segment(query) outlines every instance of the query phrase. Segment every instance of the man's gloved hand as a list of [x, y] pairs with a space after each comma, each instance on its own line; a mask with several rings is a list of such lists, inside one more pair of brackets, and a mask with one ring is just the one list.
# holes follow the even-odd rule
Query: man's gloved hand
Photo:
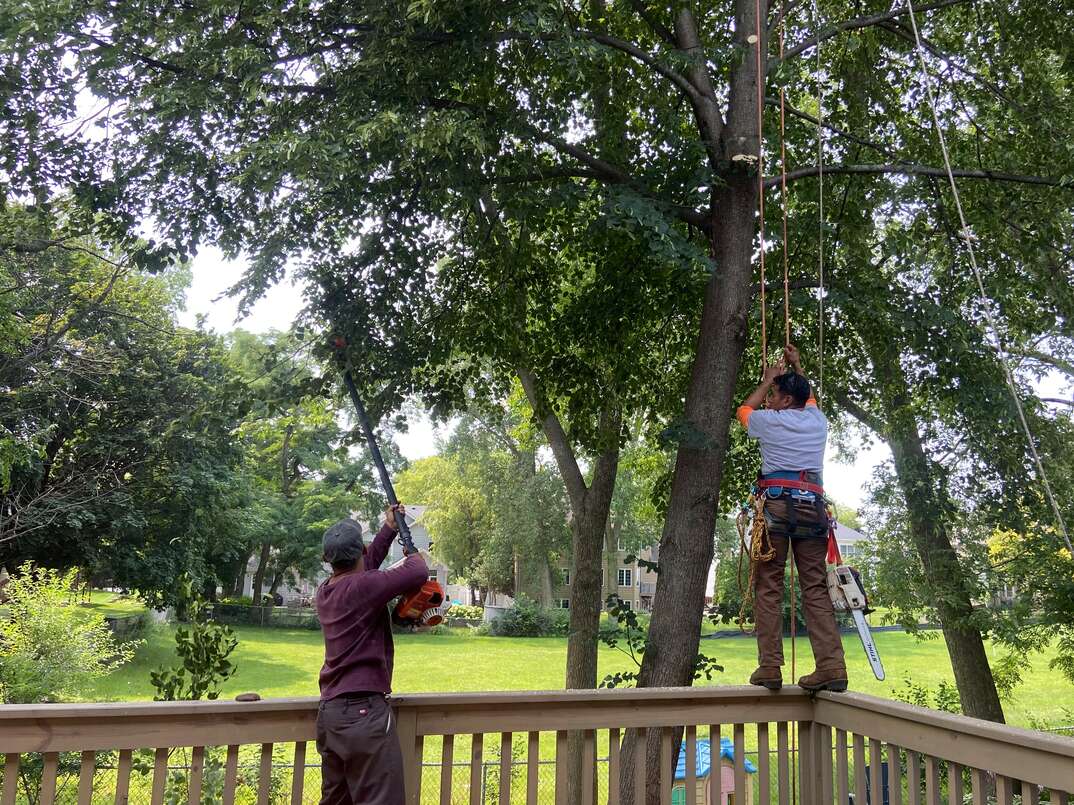
[[787, 345], [784, 349], [784, 363], [799, 374], [803, 374], [801, 364], [800, 352], [794, 345]]

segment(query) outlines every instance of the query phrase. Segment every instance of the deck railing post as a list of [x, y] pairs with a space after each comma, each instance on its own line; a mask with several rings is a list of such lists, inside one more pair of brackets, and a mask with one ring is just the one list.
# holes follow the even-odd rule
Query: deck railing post
[[799, 751], [799, 788], [802, 803], [812, 803], [820, 801], [822, 786], [821, 763], [819, 747], [819, 727], [813, 721], [800, 721], [798, 725]]

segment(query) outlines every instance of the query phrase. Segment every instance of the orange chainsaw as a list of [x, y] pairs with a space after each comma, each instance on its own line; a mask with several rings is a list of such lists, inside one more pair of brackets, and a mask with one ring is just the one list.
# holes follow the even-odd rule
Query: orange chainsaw
[[[443, 587], [434, 579], [429, 579], [419, 588], [400, 597], [393, 611], [392, 620], [399, 625], [434, 626], [442, 623], [449, 607]], [[344, 382], [355, 409], [385, 493], [389, 503], [394, 506], [399, 503], [394, 487], [386, 469], [372, 426], [349, 370], [343, 368]], [[418, 552], [411, 535], [405, 516], [397, 513], [395, 518], [398, 529], [398, 538], [405, 556]], [[333, 340], [333, 345], [341, 351], [346, 345], [346, 341], [337, 335]]]

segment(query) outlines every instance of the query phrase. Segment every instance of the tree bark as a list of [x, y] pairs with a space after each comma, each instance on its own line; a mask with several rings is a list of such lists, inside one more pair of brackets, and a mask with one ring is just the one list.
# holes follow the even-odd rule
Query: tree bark
[[261, 591], [263, 587], [268, 564], [270, 557], [271, 543], [265, 541], [261, 546], [258, 566], [253, 579], [251, 595], [253, 600], [253, 605], [259, 606], [261, 601]]
[[269, 595], [274, 597], [278, 591], [279, 588], [284, 579], [284, 574], [283, 570], [277, 570], [273, 575], [269, 590]]
[[553, 588], [551, 576], [551, 567], [547, 557], [542, 557], [541, 562], [541, 574], [542, 578], [540, 598], [540, 604], [546, 608], [552, 606], [553, 592]]

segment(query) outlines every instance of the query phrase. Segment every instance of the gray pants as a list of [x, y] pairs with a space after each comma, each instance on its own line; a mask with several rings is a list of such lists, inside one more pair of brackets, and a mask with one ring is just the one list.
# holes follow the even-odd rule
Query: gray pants
[[395, 720], [386, 698], [380, 695], [352, 697], [345, 696], [321, 702], [317, 719], [317, 748], [322, 757], [322, 790], [321, 805], [404, 805], [404, 776], [401, 750], [396, 732]]

